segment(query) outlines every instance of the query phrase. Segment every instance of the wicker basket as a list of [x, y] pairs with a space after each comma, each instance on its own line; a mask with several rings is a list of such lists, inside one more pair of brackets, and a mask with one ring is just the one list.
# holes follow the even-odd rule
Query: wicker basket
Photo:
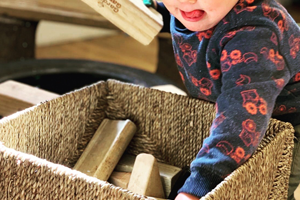
[[[214, 104], [178, 95], [130, 84], [110, 80], [105, 82], [100, 82], [64, 95], [60, 97], [14, 114], [0, 120], [0, 139], [1, 143], [0, 148], [0, 199], [71, 199], [147, 199], [147, 197], [139, 195], [71, 169], [81, 154], [99, 125], [104, 118], [117, 119], [130, 119], [137, 125], [138, 131], [126, 151], [135, 155], [142, 152], [153, 154], [159, 160], [180, 167], [188, 165], [194, 158], [201, 146], [203, 139], [207, 137], [215, 112]], [[290, 168], [293, 145], [293, 128], [290, 124], [272, 119], [266, 134], [257, 151], [249, 160], [229, 176], [212, 191], [201, 199], [212, 199], [284, 199], [287, 195], [287, 186]]]

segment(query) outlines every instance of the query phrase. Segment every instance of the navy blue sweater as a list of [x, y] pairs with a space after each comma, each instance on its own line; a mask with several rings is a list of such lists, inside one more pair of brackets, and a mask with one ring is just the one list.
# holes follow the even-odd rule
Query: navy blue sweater
[[171, 32], [175, 57], [180, 75], [191, 97], [203, 99], [216, 103], [216, 116], [211, 127], [210, 136], [204, 140], [202, 147], [190, 167], [192, 173], [179, 192], [185, 192], [200, 197], [204, 196], [232, 172], [247, 160], [257, 148], [266, 130], [271, 117], [290, 122], [294, 125], [300, 124], [300, 29], [285, 9], [274, 0], [256, 0], [249, 4], [244, 0], [240, 0], [234, 8], [216, 26], [209, 30], [201, 32], [193, 32], [188, 30], [173, 16], [167, 10], [162, 3], [158, 3], [158, 11], [163, 15], [164, 23], [163, 31]]

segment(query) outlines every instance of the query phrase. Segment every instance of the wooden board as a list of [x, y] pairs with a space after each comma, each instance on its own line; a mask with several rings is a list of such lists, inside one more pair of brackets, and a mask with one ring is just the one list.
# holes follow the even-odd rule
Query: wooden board
[[[158, 166], [160, 175], [162, 180], [162, 182], [165, 192], [165, 196], [169, 196], [171, 190], [175, 183], [178, 179], [182, 171], [182, 169], [177, 167], [162, 163], [158, 162]], [[115, 169], [115, 171], [124, 172], [128, 172], [128, 173], [132, 172], [134, 163], [135, 161], [135, 156], [127, 154], [124, 154], [120, 160], [118, 164]]]
[[59, 95], [54, 93], [25, 84], [11, 80], [9, 80], [0, 84], [0, 115], [2, 116], [6, 116], [12, 114], [16, 112], [48, 100], [59, 97]]
[[55, 58], [68, 59], [85, 59], [97, 61], [114, 63], [123, 65], [147, 71], [153, 73], [157, 70], [158, 54], [158, 40], [156, 39], [150, 44], [147, 47], [141, 44], [132, 38], [127, 35], [123, 33], [118, 33], [118, 34], [109, 36], [96, 38], [88, 40], [81, 41], [77, 41], [70, 43], [58, 45], [41, 47], [37, 47], [36, 52], [36, 58], [41, 59], [51, 59]]
[[60, 9], [70, 11], [86, 13], [96, 15], [99, 14], [80, 0], [42, 0], [38, 0], [38, 4], [41, 6]]
[[152, 89], [156, 89], [162, 91], [169, 92], [185, 96], [187, 96], [187, 93], [182, 90], [179, 88], [175, 86], [170, 84], [165, 84], [167, 85], [159, 85], [151, 87]]
[[46, 6], [39, 4], [38, 0], [0, 0], [0, 15], [5, 15], [10, 17], [14, 17], [29, 20], [36, 21], [45, 20], [76, 24], [97, 27], [119, 30], [117, 27], [107, 20], [104, 17], [97, 13], [96, 14], [76, 11], [68, 10], [63, 8], [53, 7]]
[[134, 135], [136, 131], [136, 127], [134, 123], [129, 120], [116, 120], [104, 119], [91, 140], [73, 168], [90, 176], [93, 176], [103, 181], [107, 181], [128, 145]]
[[109, 182], [114, 185], [122, 188], [125, 189], [129, 186], [128, 185], [130, 179], [131, 173], [129, 172], [118, 172], [114, 171], [109, 178], [108, 181]]
[[133, 168], [128, 185], [127, 189], [135, 193], [152, 197], [164, 198], [165, 196], [163, 187], [159, 172], [159, 170], [157, 162], [154, 156], [150, 154], [141, 153], [136, 157]]
[[141, 43], [147, 45], [155, 38], [162, 28], [163, 24], [162, 15], [155, 10], [147, 8], [141, 0], [117, 0], [113, 1], [85, 0], [81, 0], [84, 2], [115, 25], [124, 32]]

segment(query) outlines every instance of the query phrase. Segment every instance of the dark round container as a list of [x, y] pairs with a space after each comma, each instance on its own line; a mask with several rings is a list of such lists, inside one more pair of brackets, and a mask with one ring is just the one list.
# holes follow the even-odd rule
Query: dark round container
[[121, 65], [96, 61], [63, 59], [41, 59], [39, 60], [32, 60], [18, 61], [1, 64], [0, 69], [0, 82], [3, 82], [7, 80], [13, 80], [33, 86], [59, 94], [63, 94], [71, 91], [94, 83], [101, 80], [115, 79], [124, 82], [131, 83], [147, 87], [158, 85], [173, 84], [172, 82], [152, 73], [145, 71]]

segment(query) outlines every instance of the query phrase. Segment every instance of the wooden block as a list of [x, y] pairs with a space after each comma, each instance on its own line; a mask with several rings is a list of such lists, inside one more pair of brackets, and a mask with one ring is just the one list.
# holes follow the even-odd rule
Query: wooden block
[[[170, 192], [181, 173], [182, 171], [182, 169], [174, 166], [158, 162], [158, 165], [159, 171], [164, 189], [165, 191], [165, 196], [169, 196]], [[132, 172], [134, 163], [135, 161], [135, 156], [127, 154], [124, 154], [117, 165], [115, 169], [115, 171], [124, 172]]]
[[162, 91], [169, 92], [181, 95], [187, 96], [186, 92], [185, 92], [179, 88], [176, 87], [176, 86], [169, 84], [165, 85], [159, 85], [151, 87], [151, 88], [156, 89]]
[[49, 7], [57, 8], [65, 10], [75, 11], [78, 12], [91, 14], [95, 15], [98, 14], [95, 10], [90, 7], [80, 0], [63, 0], [65, 1], [57, 0], [38, 0], [38, 4]]
[[[109, 179], [108, 178], [108, 182], [110, 182], [110, 183], [115, 185], [116, 186], [126, 189], [128, 186], [129, 181], [131, 174], [130, 172], [120, 172], [114, 171], [111, 175]], [[148, 197], [148, 199], [159, 200], [164, 200], [166, 199], [160, 198]]]
[[126, 189], [128, 186], [128, 184], [130, 179], [131, 173], [129, 172], [120, 172], [114, 171], [109, 178], [108, 181], [109, 182], [115, 185], [116, 186]]
[[108, 179], [128, 145], [135, 133], [137, 128], [134, 123], [129, 120], [116, 120], [104, 119], [103, 121], [95, 133], [91, 140], [82, 154], [74, 167], [74, 169], [82, 172], [88, 175], [93, 176], [99, 179], [104, 181], [108, 180]]
[[59, 95], [51, 92], [21, 83], [16, 81], [10, 80], [7, 81], [0, 84], [0, 115], [3, 116], [7, 116], [16, 112], [48, 100], [50, 100], [59, 97]]
[[163, 187], [160, 176], [157, 162], [155, 158], [155, 157], [150, 154], [146, 154], [142, 153], [137, 156], [135, 161], [128, 185], [127, 189], [133, 192], [138, 194], [143, 195], [160, 198], [164, 198], [165, 194], [164, 193]]
[[84, 2], [116, 26], [129, 35], [138, 41], [145, 45], [148, 45], [160, 31], [163, 25], [163, 21], [161, 15], [157, 11], [153, 9], [151, 10], [146, 7], [141, 0], [81, 0]]

